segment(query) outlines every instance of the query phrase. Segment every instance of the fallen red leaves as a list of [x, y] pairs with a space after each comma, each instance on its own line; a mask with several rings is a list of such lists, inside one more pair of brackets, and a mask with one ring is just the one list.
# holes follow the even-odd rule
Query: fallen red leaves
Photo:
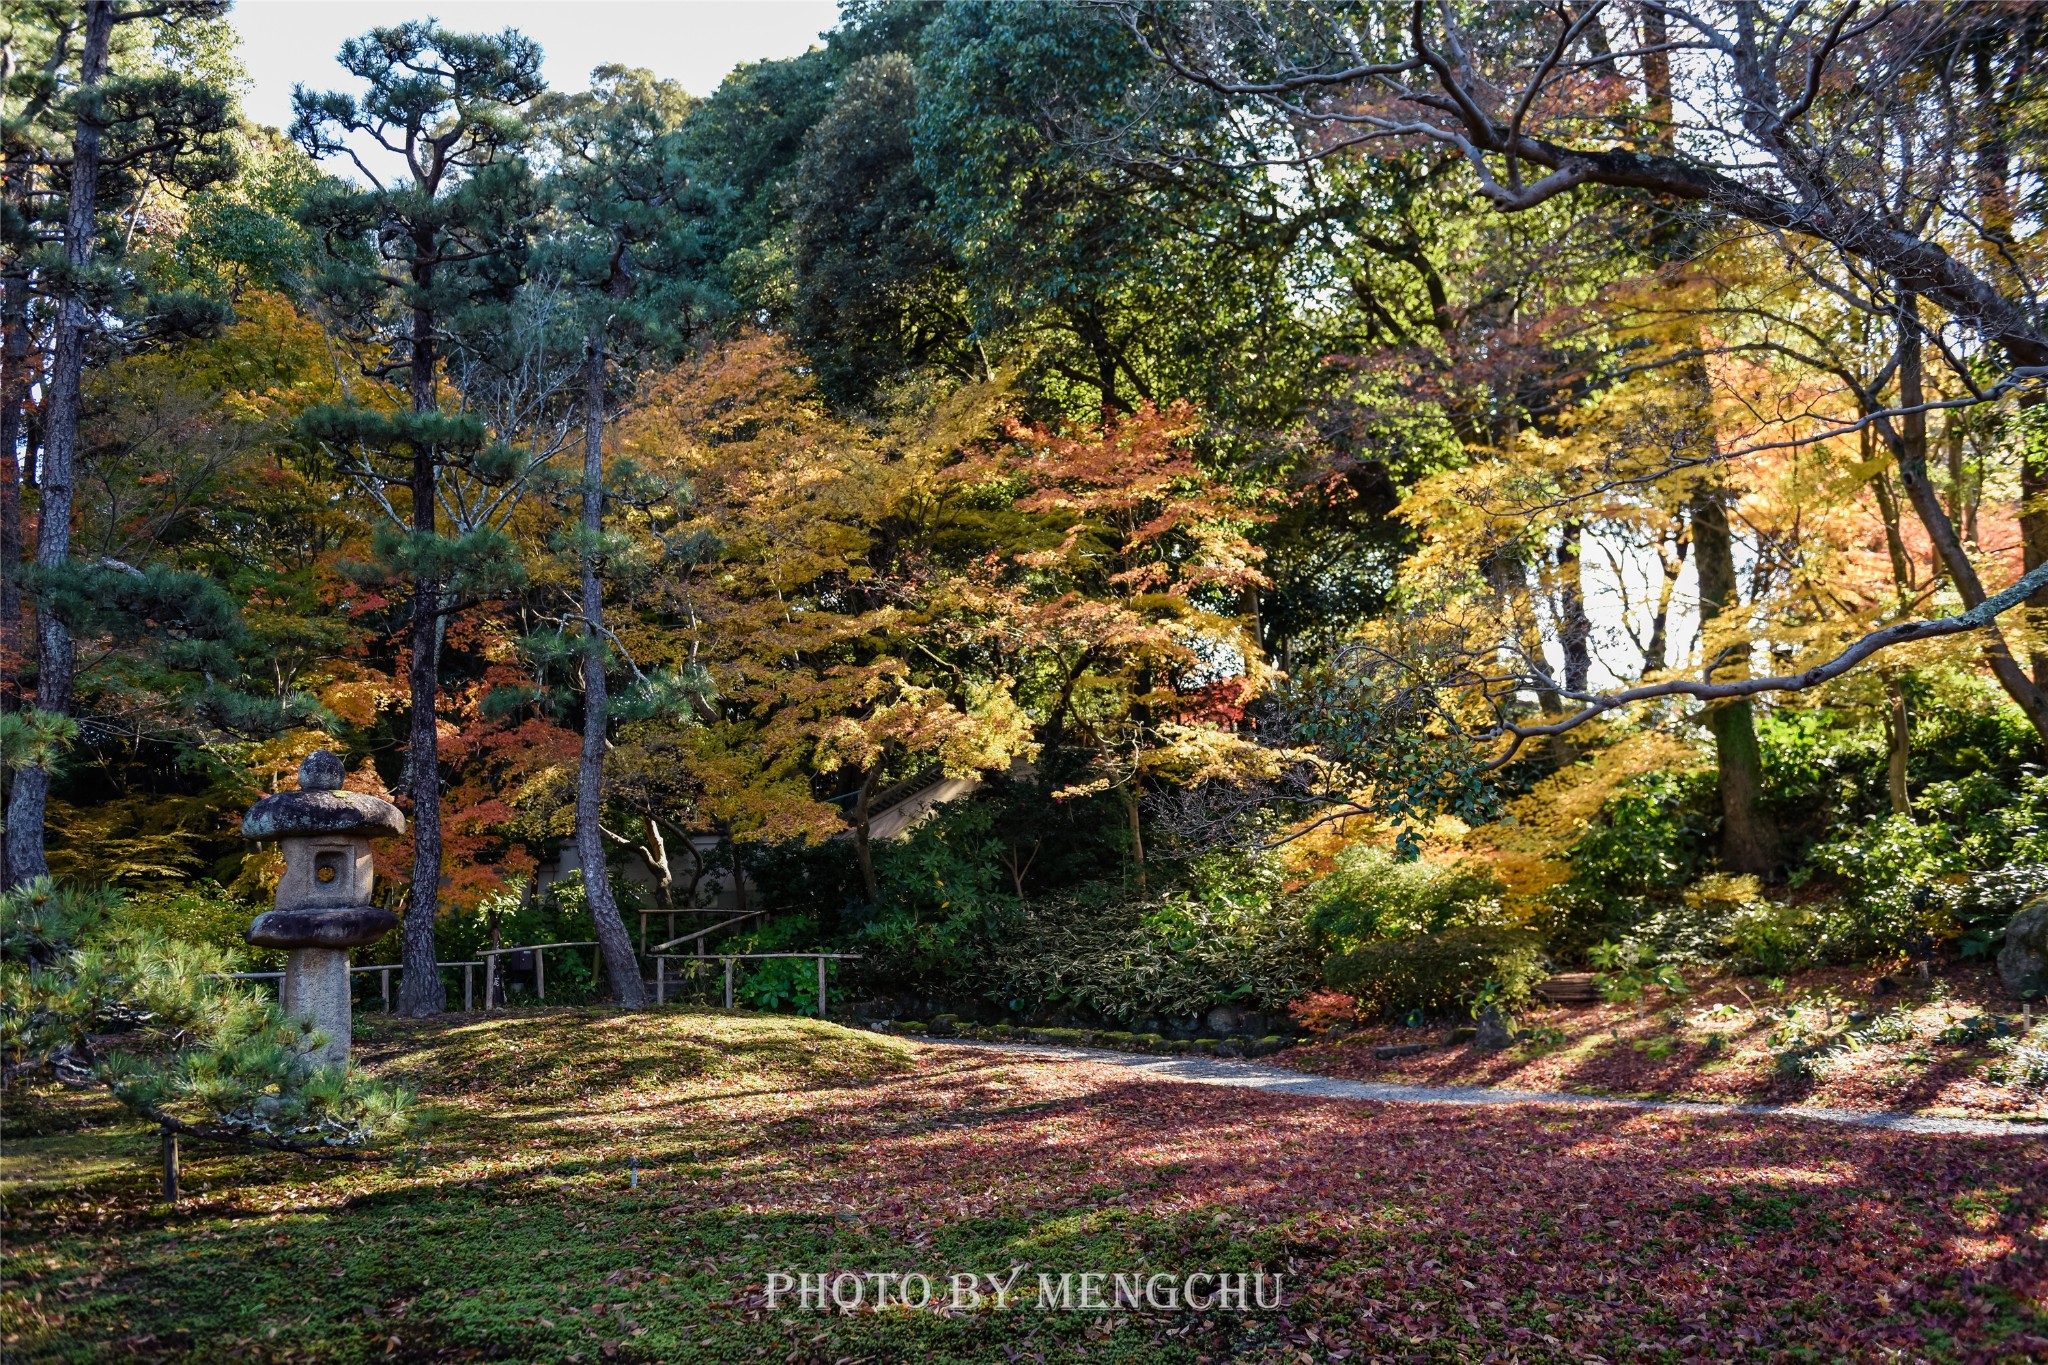
[[[319, 1274], [323, 1341], [336, 1350], [363, 1342], [353, 1303], [395, 1329], [405, 1303], [433, 1304], [444, 1332], [520, 1359], [564, 1359], [613, 1317], [646, 1332], [636, 1359], [1254, 1361], [2025, 1361], [2048, 1356], [2048, 1140], [1944, 1138], [1797, 1121], [1548, 1107], [1382, 1105], [1134, 1078], [1116, 1065], [1034, 1059], [1014, 1052], [916, 1045], [781, 1019], [549, 1010], [448, 1028], [379, 1022], [377, 1069], [419, 1085], [450, 1117], [418, 1171], [278, 1169], [262, 1184], [230, 1184], [157, 1229], [145, 1175], [75, 1201], [51, 1194], [18, 1211], [18, 1264], [53, 1291], [90, 1265], [151, 1302], [149, 1328], [191, 1322], [205, 1294], [186, 1255], [230, 1256], [230, 1242], [275, 1230], [293, 1249], [244, 1246], [214, 1271], [242, 1275], [289, 1254], [292, 1274]], [[1280, 1314], [1119, 1313], [1101, 1320], [1015, 1311], [969, 1319], [769, 1312], [762, 1299], [767, 1271], [1261, 1270], [1286, 1278]], [[14, 1318], [39, 1340], [100, 1338], [143, 1308], [135, 1296], [58, 1329], [24, 1282]]]
[[[1376, 1059], [1375, 1047], [1438, 1041], [1444, 1031], [1377, 1026], [1338, 1040], [1293, 1049], [1273, 1059], [1296, 1069], [1350, 1079], [1441, 1085], [1482, 1084], [1522, 1089], [1992, 1117], [2048, 1117], [2048, 1097], [1990, 1083], [1985, 1073], [1997, 1057], [1987, 1046], [1944, 1043], [1939, 1035], [1948, 1024], [1984, 1014], [2010, 1012], [1987, 968], [1956, 966], [1928, 984], [1907, 978], [1901, 989], [1876, 995], [1872, 971], [1833, 970], [1806, 975], [1775, 994], [1759, 982], [1717, 981], [1687, 997], [1533, 1010], [1517, 1021], [1521, 1026], [1555, 1033], [1551, 1039], [1492, 1054], [1464, 1046], [1438, 1046], [1418, 1055]], [[1778, 1068], [1790, 1022], [1813, 1036], [1847, 1038], [1811, 1076], [1789, 1075]], [[1910, 1022], [1911, 1036], [1868, 1040], [1865, 1018], [1896, 1017]]]

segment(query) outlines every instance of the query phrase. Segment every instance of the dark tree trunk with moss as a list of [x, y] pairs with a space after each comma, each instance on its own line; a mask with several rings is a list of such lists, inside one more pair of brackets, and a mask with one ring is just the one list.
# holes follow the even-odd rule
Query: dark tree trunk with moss
[[[1776, 831], [1761, 809], [1763, 786], [1761, 753], [1754, 722], [1753, 704], [1747, 698], [1712, 703], [1705, 720], [1716, 741], [1717, 785], [1723, 826], [1721, 864], [1731, 873], [1767, 876], [1772, 869], [1776, 848]], [[1732, 544], [1723, 491], [1703, 483], [1692, 495], [1689, 506], [1702, 627], [1740, 605]], [[1747, 663], [1746, 650], [1726, 661], [1708, 660], [1709, 673], [1724, 677], [1745, 675]]]

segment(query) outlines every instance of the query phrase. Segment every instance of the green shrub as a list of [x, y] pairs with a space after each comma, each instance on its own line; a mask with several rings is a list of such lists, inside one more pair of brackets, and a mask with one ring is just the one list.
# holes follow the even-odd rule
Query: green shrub
[[1707, 786], [1698, 773], [1653, 773], [1640, 778], [1607, 800], [1598, 818], [1568, 852], [1575, 886], [1607, 902], [1677, 890], [1693, 877], [1712, 846], [1710, 824], [1703, 799]]
[[254, 918], [268, 908], [230, 897], [215, 881], [197, 881], [158, 886], [128, 894], [119, 912], [120, 921], [131, 928], [212, 948], [223, 953], [234, 971], [265, 971], [282, 969], [285, 957], [283, 950], [251, 948], [243, 938]]
[[[1742, 970], [1778, 973], [1794, 970], [1812, 960], [1817, 946], [1813, 928], [1817, 917], [1811, 909], [1768, 900], [1758, 895], [1720, 902], [1723, 909], [1720, 942], [1727, 950], [1732, 964]], [[1739, 879], [1753, 884], [1755, 879]]]
[[1277, 1011], [1314, 982], [1318, 955], [1316, 941], [1293, 902], [1269, 897], [1224, 904], [1205, 903], [1180, 892], [1149, 902], [1114, 901], [1099, 893], [1033, 901], [1016, 929], [983, 953], [969, 979], [998, 1007], [1021, 1012], [1050, 1008], [1090, 1014], [1127, 1026], [1140, 1019], [1186, 1017], [1225, 1002]]
[[1342, 949], [1378, 939], [1434, 934], [1454, 925], [1498, 917], [1501, 885], [1487, 873], [1469, 866], [1400, 859], [1393, 852], [1359, 844], [1341, 852], [1334, 870], [1313, 887], [1309, 925]]
[[231, 1141], [252, 1139], [300, 1150], [355, 1145], [400, 1133], [412, 1122], [412, 1100], [405, 1092], [373, 1083], [357, 1071], [324, 1066], [310, 1050], [311, 1025], [284, 1017], [272, 1001], [221, 974], [228, 964], [216, 949], [173, 939], [129, 920], [117, 895], [108, 889], [58, 885], [43, 877], [0, 893], [0, 1064], [8, 1074], [42, 1071], [70, 1084], [102, 1083], [136, 1116], [191, 1134]]
[[1952, 1024], [1937, 1035], [1937, 1042], [1953, 1046], [1971, 1046], [2009, 1036], [2016, 1031], [2005, 1020], [1979, 1015]]
[[2037, 1028], [2031, 1033], [2020, 1037], [2000, 1038], [1992, 1043], [1992, 1047], [2004, 1055], [1992, 1069], [1991, 1074], [1993, 1081], [2010, 1087], [2035, 1090], [2048, 1090], [2048, 1028]]
[[1367, 1010], [1390, 1014], [1414, 1009], [1439, 1016], [1460, 1013], [1490, 981], [1496, 988], [1495, 998], [1506, 1008], [1522, 1006], [1546, 971], [1534, 935], [1526, 931], [1487, 926], [1463, 926], [1417, 937], [1366, 943], [1332, 958], [1325, 966], [1325, 978], [1332, 986], [1355, 993]]
[[1659, 963], [1651, 949], [1636, 940], [1626, 940], [1620, 943], [1602, 942], [1589, 951], [1589, 956], [1597, 971], [1597, 986], [1603, 998], [1612, 1001], [1632, 1001], [1641, 997], [1650, 986], [1658, 986], [1673, 996], [1687, 993], [1687, 988], [1677, 965], [1671, 962]]

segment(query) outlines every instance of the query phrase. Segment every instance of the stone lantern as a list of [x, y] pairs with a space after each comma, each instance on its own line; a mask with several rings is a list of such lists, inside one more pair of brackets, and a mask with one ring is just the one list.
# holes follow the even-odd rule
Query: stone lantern
[[344, 770], [340, 758], [322, 749], [307, 756], [298, 771], [299, 788], [258, 800], [241, 823], [245, 839], [278, 842], [287, 867], [276, 893], [276, 908], [257, 917], [245, 937], [252, 946], [289, 949], [281, 1005], [287, 1015], [308, 1020], [327, 1038], [317, 1057], [326, 1064], [345, 1065], [350, 1053], [351, 1005], [348, 949], [379, 940], [398, 923], [396, 915], [368, 903], [374, 880], [370, 839], [404, 833], [405, 821], [395, 805], [374, 796], [342, 789]]

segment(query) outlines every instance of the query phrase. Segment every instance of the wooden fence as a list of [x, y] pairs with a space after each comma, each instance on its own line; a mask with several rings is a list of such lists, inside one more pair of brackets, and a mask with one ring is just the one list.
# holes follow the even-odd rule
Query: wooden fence
[[[723, 964], [723, 1008], [733, 1008], [735, 962], [801, 959], [815, 960], [818, 1016], [824, 1018], [827, 1000], [827, 962], [838, 960], [859, 960], [861, 955], [818, 952], [727, 954], [705, 952], [689, 954], [653, 953], [655, 1004], [665, 1004], [670, 982], [668, 963], [682, 962], [700, 966], [715, 960]], [[464, 1012], [474, 1010], [472, 968], [484, 967], [484, 1010], [491, 1010], [496, 1002], [500, 958], [517, 953], [533, 952], [536, 1001], [545, 1001], [545, 951], [553, 949], [593, 948], [593, 981], [602, 967], [602, 956], [594, 940], [505, 947], [480, 952], [481, 961], [440, 962], [437, 968], [463, 968]], [[350, 967], [351, 976], [378, 972], [384, 1012], [392, 1010], [391, 973], [402, 972], [402, 964], [393, 963]], [[227, 973], [229, 979], [278, 981], [281, 985], [283, 971]], [[691, 934], [685, 941], [699, 938]]]
[[824, 1018], [827, 998], [827, 962], [834, 960], [859, 960], [859, 954], [789, 952], [785, 953], [736, 954], [654, 954], [655, 972], [656, 1004], [665, 1004], [667, 985], [667, 963], [674, 960], [700, 965], [714, 959], [722, 961], [724, 977], [723, 1004], [728, 1010], [733, 1007], [735, 962], [777, 959], [815, 959], [817, 966], [817, 997], [819, 1018]]
[[[402, 970], [402, 964], [375, 964], [349, 968], [351, 977], [374, 972], [380, 975], [380, 992], [384, 1011], [388, 1013], [392, 1010], [391, 989], [391, 973]], [[486, 964], [479, 962], [457, 962], [436, 962], [436, 968], [451, 969], [459, 967], [463, 969], [464, 1011], [472, 1009], [473, 993], [472, 969]], [[244, 972], [223, 974], [229, 979], [246, 980], [272, 980], [281, 983], [284, 976], [282, 971], [269, 972]]]

